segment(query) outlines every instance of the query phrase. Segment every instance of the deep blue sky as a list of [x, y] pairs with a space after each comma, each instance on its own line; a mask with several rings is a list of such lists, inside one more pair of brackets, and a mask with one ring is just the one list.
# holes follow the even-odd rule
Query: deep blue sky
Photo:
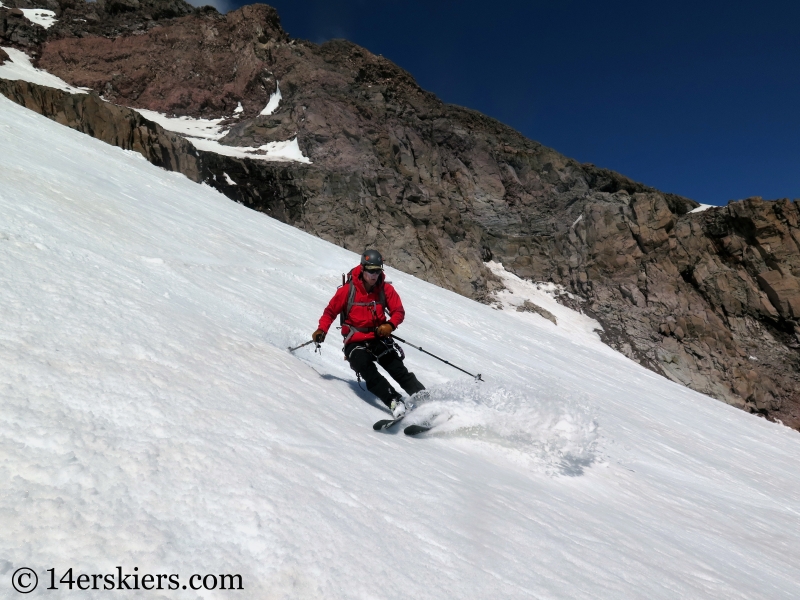
[[[706, 203], [719, 204], [757, 194], [765, 198], [800, 197], [800, 2], [775, 2], [547, 0], [512, 1], [362, 0], [272, 0], [289, 35], [319, 43], [332, 38], [345, 38], [387, 57], [411, 73], [422, 87], [437, 94], [444, 101], [476, 109], [577, 160], [616, 170], [638, 181]], [[220, 10], [235, 8], [249, 2], [217, 0]]]

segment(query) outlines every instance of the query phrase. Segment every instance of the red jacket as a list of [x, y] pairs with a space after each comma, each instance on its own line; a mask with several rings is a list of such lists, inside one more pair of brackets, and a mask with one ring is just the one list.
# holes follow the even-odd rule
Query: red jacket
[[[404, 321], [405, 312], [399, 296], [391, 284], [385, 281], [385, 273], [380, 275], [377, 282], [370, 292], [366, 292], [361, 275], [362, 268], [359, 264], [351, 272], [351, 277], [356, 289], [354, 303], [368, 303], [375, 302], [375, 306], [353, 306], [342, 328], [342, 335], [346, 337], [351, 331], [347, 324], [370, 331], [366, 332], [354, 332], [348, 343], [375, 339], [376, 335], [373, 330], [380, 324], [388, 322], [396, 328]], [[326, 308], [319, 322], [319, 329], [327, 332], [333, 322], [346, 307], [351, 284], [347, 283], [338, 289]], [[382, 286], [385, 297], [386, 306], [381, 306], [380, 290]], [[390, 317], [387, 321], [385, 312], [390, 313]]]

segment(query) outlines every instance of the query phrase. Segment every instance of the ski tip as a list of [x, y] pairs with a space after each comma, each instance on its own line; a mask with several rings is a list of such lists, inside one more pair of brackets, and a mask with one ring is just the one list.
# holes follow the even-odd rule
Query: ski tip
[[417, 425], [410, 425], [404, 429], [404, 434], [412, 436], [420, 434], [428, 431], [433, 428], [429, 426]]
[[373, 425], [373, 429], [376, 431], [384, 430], [390, 427], [401, 420], [402, 420], [402, 416], [400, 419], [393, 419], [381, 420], [377, 422]]

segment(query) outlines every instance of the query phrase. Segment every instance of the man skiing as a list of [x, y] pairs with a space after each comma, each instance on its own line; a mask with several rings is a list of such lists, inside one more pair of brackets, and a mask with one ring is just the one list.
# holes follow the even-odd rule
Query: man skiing
[[[368, 390], [378, 396], [392, 412], [395, 419], [405, 415], [406, 407], [402, 397], [378, 371], [375, 362], [379, 363], [410, 396], [425, 389], [413, 373], [408, 371], [390, 333], [404, 321], [405, 312], [399, 296], [391, 284], [385, 281], [382, 256], [377, 250], [366, 250], [361, 256], [360, 264], [351, 270], [347, 282], [339, 288], [323, 312], [318, 328], [312, 335], [312, 341], [322, 343], [336, 316], [340, 316], [341, 332], [344, 337], [344, 354], [352, 369], [364, 379]], [[390, 315], [388, 321], [385, 314], [387, 310]]]

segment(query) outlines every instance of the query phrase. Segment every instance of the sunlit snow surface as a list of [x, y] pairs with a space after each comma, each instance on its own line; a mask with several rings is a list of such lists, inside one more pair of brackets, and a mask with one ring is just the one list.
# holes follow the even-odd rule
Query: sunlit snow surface
[[714, 207], [714, 205], [702, 204], [701, 204], [696, 208], [689, 212], [692, 213], [696, 213], [703, 212], [709, 209]]
[[265, 108], [261, 111], [260, 115], [265, 116], [271, 115], [278, 107], [281, 99], [282, 99], [282, 95], [279, 88], [279, 84], [276, 80], [276, 91], [271, 94], [268, 102]]
[[[492, 261], [486, 264], [488, 268], [501, 279], [505, 289], [496, 294], [496, 298], [505, 309], [509, 309], [521, 320], [535, 323], [540, 327], [565, 336], [575, 341], [592, 346], [600, 352], [612, 352], [609, 347], [602, 343], [597, 332], [602, 330], [602, 326], [594, 319], [563, 306], [555, 298], [557, 292], [568, 293], [552, 283], [546, 282], [533, 283], [521, 279], [512, 273], [506, 271], [500, 263]], [[557, 324], [552, 323], [538, 314], [515, 311], [526, 301], [530, 301], [556, 316]]]
[[[433, 394], [409, 419], [441, 418], [444, 425], [421, 439], [371, 431], [372, 422], [387, 415], [357, 386], [341, 356], [334, 330], [319, 355], [307, 348], [290, 355], [285, 347], [307, 340], [325, 304], [357, 256], [232, 202], [208, 187], [153, 167], [143, 159], [69, 130], [0, 98], [0, 311], [0, 384], [3, 398], [0, 413], [0, 595], [11, 597], [10, 574], [21, 567], [86, 573], [112, 573], [116, 565], [150, 574], [242, 573], [246, 598], [800, 598], [800, 435], [664, 380], [598, 344], [589, 333], [573, 338], [536, 315], [486, 307], [389, 269], [409, 315], [397, 334], [485, 378], [481, 384], [408, 347], [408, 363]], [[233, 592], [153, 592], [147, 598], [228, 598]], [[106, 598], [107, 592], [72, 592], [84, 598]]]
[[[291, 140], [272, 142], [256, 147], [231, 146], [222, 144], [218, 141], [228, 133], [221, 124], [225, 119], [221, 118], [212, 120], [187, 117], [169, 117], [159, 112], [136, 108], [136, 110], [146, 118], [160, 125], [165, 129], [184, 135], [198, 149], [232, 157], [271, 161], [289, 161], [310, 164], [310, 160], [302, 154], [296, 137]], [[242, 104], [239, 104], [234, 112], [238, 111]]]
[[21, 51], [13, 48], [3, 47], [2, 49], [7, 53], [10, 59], [0, 66], [0, 78], [10, 80], [22, 80], [62, 90], [70, 93], [79, 94], [86, 93], [85, 89], [78, 88], [71, 86], [61, 79], [43, 70], [37, 69], [33, 66], [28, 55]]
[[214, 140], [187, 137], [187, 139], [198, 149], [232, 157], [269, 161], [289, 161], [310, 164], [311, 160], [303, 155], [296, 137], [291, 140], [272, 142], [256, 147], [244, 147], [224, 145]]
[[24, 9], [23, 7], [22, 11], [26, 19], [47, 29], [49, 28], [57, 22], [54, 11], [43, 9]]
[[165, 129], [187, 136], [192, 137], [214, 140], [218, 140], [227, 134], [227, 130], [223, 130], [221, 124], [225, 120], [224, 118], [214, 119], [206, 119], [194, 118], [186, 116], [176, 117], [169, 117], [162, 113], [144, 109], [136, 108], [135, 110], [148, 119], [160, 125]]

